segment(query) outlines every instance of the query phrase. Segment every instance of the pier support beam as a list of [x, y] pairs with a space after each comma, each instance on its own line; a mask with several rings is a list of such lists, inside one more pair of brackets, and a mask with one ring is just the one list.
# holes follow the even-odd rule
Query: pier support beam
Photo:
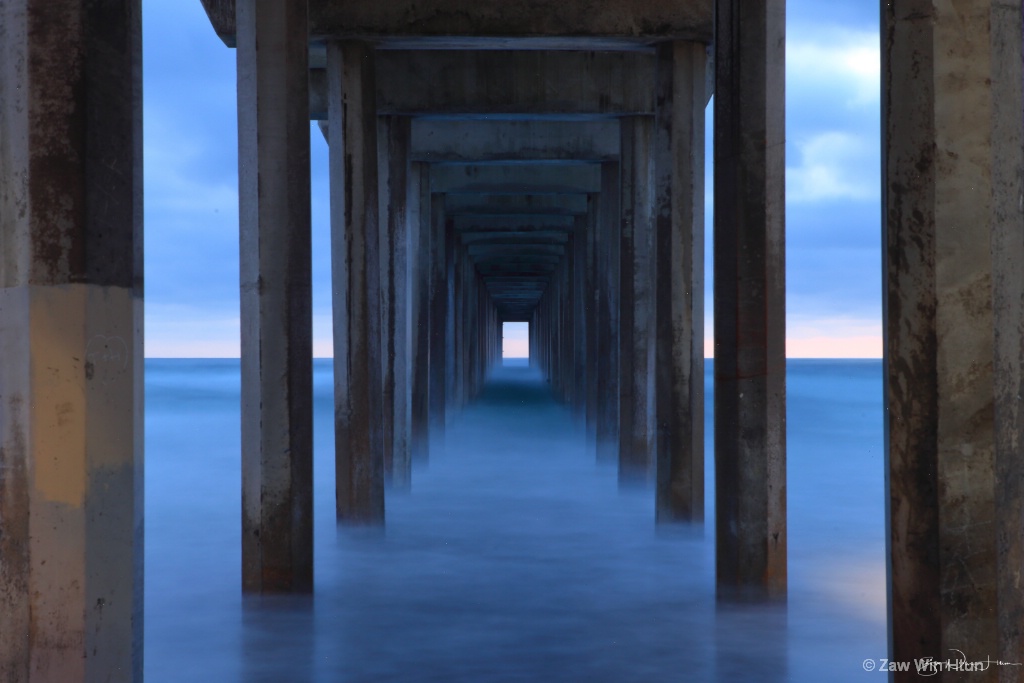
[[0, 681], [143, 681], [143, 344], [141, 2], [134, 0], [98, 9], [93, 3], [47, 0], [0, 0], [0, 321]]
[[598, 321], [600, 314], [600, 309], [597, 283], [600, 276], [597, 270], [599, 211], [600, 198], [598, 194], [592, 193], [587, 195], [588, 210], [586, 216], [586, 276], [585, 293], [587, 310], [586, 321], [586, 375], [587, 379], [586, 390], [586, 435], [588, 446], [596, 449], [596, 437], [598, 429], [598, 405], [599, 401], [598, 386], [598, 359], [599, 355], [598, 340]]
[[572, 254], [566, 256], [572, 260], [573, 327], [572, 325], [574, 357], [573, 379], [574, 383], [572, 408], [574, 418], [578, 426], [585, 427], [586, 415], [588, 377], [587, 372], [587, 320], [590, 316], [586, 283], [587, 273], [587, 215], [576, 216], [572, 240]]
[[313, 583], [312, 490], [312, 352], [310, 202], [310, 153], [309, 148], [307, 14], [305, 3], [282, 0], [257, 3], [253, 0], [239, 0], [237, 4], [241, 316], [242, 470], [242, 579], [244, 592], [311, 592]]
[[411, 430], [410, 457], [413, 462], [426, 462], [429, 458], [429, 411], [430, 389], [429, 385], [430, 353], [430, 257], [432, 240], [429, 167], [422, 163], [412, 163], [408, 189], [415, 217], [411, 223], [409, 262], [411, 284], [410, 303], [412, 308], [411, 321], [412, 368], [411, 381], [412, 402], [411, 407]]
[[647, 482], [653, 472], [652, 448], [654, 440], [653, 371], [654, 293], [653, 264], [651, 259], [654, 186], [653, 119], [647, 116], [621, 118], [622, 132], [622, 218], [620, 266], [619, 375], [619, 479], [621, 483], [640, 484]]
[[784, 598], [787, 588], [786, 463], [785, 252], [784, 76], [785, 0], [718, 0], [715, 6], [716, 83], [714, 141], [714, 222], [716, 526], [716, 569], [718, 598], [733, 599]]
[[366, 43], [348, 41], [328, 44], [329, 126], [335, 386], [336, 482], [337, 514], [339, 521], [358, 524], [383, 524], [384, 509], [381, 347], [377, 153], [373, 47]]
[[429, 300], [429, 426], [432, 441], [444, 437], [447, 411], [448, 305], [449, 301], [447, 255], [447, 234], [443, 194], [433, 192], [430, 196], [430, 233]]
[[[883, 209], [885, 237], [885, 381], [889, 543], [890, 639], [892, 660], [945, 659], [953, 647], [972, 659], [1024, 661], [1024, 606], [1018, 581], [1024, 558], [1021, 443], [1022, 333], [1024, 326], [1024, 241], [1021, 236], [1024, 151], [1020, 4], [983, 1], [959, 5], [915, 1], [882, 5], [883, 159]], [[1017, 667], [995, 667], [973, 676], [986, 681], [1018, 679]], [[909, 673], [896, 675], [896, 680], [916, 679]]]
[[616, 161], [601, 164], [601, 190], [598, 202], [598, 228], [596, 241], [597, 339], [597, 435], [597, 459], [601, 462], [615, 462], [618, 456], [619, 434], [618, 420], [619, 408], [619, 278], [620, 188], [619, 165]]
[[409, 184], [410, 166], [409, 155], [410, 121], [408, 117], [379, 117], [379, 186], [381, 226], [380, 232], [382, 361], [383, 395], [383, 453], [385, 482], [398, 489], [408, 489], [411, 481], [410, 433], [411, 413], [409, 323], [409, 219], [418, 218], [409, 211]]
[[678, 41], [658, 46], [656, 83], [658, 91], [655, 140], [656, 342], [656, 518], [658, 522], [704, 520], [704, 182], [705, 95], [706, 48], [703, 44]]

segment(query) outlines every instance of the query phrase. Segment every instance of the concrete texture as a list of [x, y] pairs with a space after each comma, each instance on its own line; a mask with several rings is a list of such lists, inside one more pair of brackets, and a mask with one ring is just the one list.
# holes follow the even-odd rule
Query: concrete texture
[[443, 437], [447, 408], [446, 378], [447, 374], [447, 320], [448, 316], [447, 263], [447, 243], [449, 239], [445, 223], [444, 194], [432, 194], [430, 198], [431, 234], [429, 281], [430, 285], [429, 322], [429, 418], [432, 437]]
[[596, 267], [597, 366], [596, 371], [597, 416], [596, 449], [597, 460], [604, 462], [615, 462], [618, 456], [619, 434], [618, 424], [619, 376], [619, 300], [620, 198], [620, 167], [618, 163], [602, 163], [601, 186], [597, 212]]
[[328, 53], [330, 92], [330, 146], [332, 263], [334, 326], [337, 520], [350, 524], [382, 524], [384, 520], [383, 403], [381, 359], [380, 284], [376, 118], [373, 100], [374, 87], [373, 48], [362, 42], [331, 43]]
[[642, 484], [653, 478], [654, 414], [653, 395], [654, 271], [652, 255], [654, 186], [653, 117], [630, 117], [621, 119], [622, 154], [621, 201], [619, 324], [619, 480], [625, 484]]
[[[925, 2], [883, 8], [883, 118], [886, 315], [885, 327], [890, 569], [892, 658], [932, 657], [951, 648], [1015, 662], [1024, 659], [1019, 578], [1022, 558], [1020, 434], [1022, 291], [1022, 171], [1021, 7], [981, 1], [968, 6], [934, 6]], [[1017, 668], [996, 667], [970, 676], [981, 681], [1018, 681]]]
[[[324, 40], [335, 38], [383, 39], [388, 47], [484, 48], [643, 50], [650, 39], [669, 37], [709, 42], [712, 30], [712, 0], [695, 0], [682, 5], [664, 0], [577, 0], [553, 6], [541, 3], [507, 5], [497, 0], [470, 2], [466, 0], [446, 0], [422, 6], [408, 0], [383, 3], [364, 0], [337, 4], [334, 0], [314, 0], [309, 3], [311, 36]], [[201, 0], [218, 35], [230, 47], [234, 46], [234, 0]]]
[[515, 194], [590, 193], [599, 192], [601, 188], [601, 164], [580, 162], [581, 163], [535, 164], [512, 163], [506, 164], [447, 164], [431, 166], [431, 190], [436, 193], [510, 193]]
[[429, 459], [430, 347], [430, 274], [432, 231], [429, 170], [424, 164], [413, 163], [411, 167], [409, 187], [410, 211], [415, 210], [416, 218], [410, 222], [410, 248], [408, 266], [410, 270], [410, 335], [412, 371], [410, 381], [411, 401], [410, 456], [412, 461], [422, 463]]
[[658, 47], [658, 98], [654, 150], [655, 157], [656, 363], [656, 519], [660, 522], [680, 521], [698, 522], [704, 519], [704, 295], [704, 129], [705, 45], [675, 41]]
[[550, 37], [569, 43], [568, 37], [577, 38], [576, 43], [586, 50], [588, 36], [639, 39], [666, 37], [706, 40], [711, 36], [712, 0], [698, 0], [683, 4], [662, 0], [580, 0], [552, 5], [545, 3], [523, 3], [511, 4], [497, 0], [442, 0], [426, 5], [406, 0], [385, 3], [368, 0], [340, 3], [329, 0], [313, 0], [310, 4], [311, 34], [315, 36], [433, 37], [468, 36], [481, 38], [481, 44], [494, 44], [494, 37]]
[[607, 120], [565, 121], [453, 120], [418, 119], [413, 120], [412, 131], [411, 153], [412, 160], [436, 163], [468, 163], [512, 161], [602, 161], [615, 158], [619, 155], [618, 122]]
[[307, 85], [306, 16], [304, 8], [283, 0], [263, 6], [249, 0], [238, 2], [238, 74], [242, 415], [242, 584], [245, 592], [263, 593], [312, 591], [312, 352], [309, 135]]
[[716, 90], [714, 120], [715, 169], [714, 190], [715, 403], [717, 590], [722, 599], [783, 599], [787, 590], [785, 325], [785, 244], [784, 75], [785, 2], [722, 0], [716, 4]]
[[141, 681], [143, 669], [143, 347], [141, 3], [124, 2], [114, 11], [100, 11], [88, 4], [61, 1], [3, 0], [0, 4], [0, 412], [0, 681]]
[[654, 113], [654, 60], [651, 54], [632, 52], [595, 52], [476, 50], [382, 50], [379, 55], [378, 109], [381, 114], [460, 114], [520, 114], [528, 116], [547, 116], [593, 114], [611, 115]]

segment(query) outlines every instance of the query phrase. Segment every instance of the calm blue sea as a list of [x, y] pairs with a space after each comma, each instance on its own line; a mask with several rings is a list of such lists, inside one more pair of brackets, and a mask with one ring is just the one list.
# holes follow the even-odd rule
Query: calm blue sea
[[434, 447], [429, 464], [416, 470], [411, 494], [388, 494], [386, 532], [354, 532], [336, 528], [333, 504], [332, 372], [329, 360], [315, 363], [315, 595], [308, 599], [243, 599], [240, 590], [239, 364], [237, 360], [148, 360], [146, 364], [146, 678], [147, 682], [488, 682], [851, 681], [882, 680], [882, 674], [864, 672], [862, 662], [886, 654], [881, 361], [790, 360], [788, 372], [789, 601], [785, 607], [717, 607], [714, 598], [712, 363], [707, 372], [707, 529], [654, 528], [652, 491], [619, 491], [614, 469], [597, 466], [565, 408], [550, 399], [539, 376], [526, 367], [498, 368], [482, 398], [450, 424], [444, 448]]

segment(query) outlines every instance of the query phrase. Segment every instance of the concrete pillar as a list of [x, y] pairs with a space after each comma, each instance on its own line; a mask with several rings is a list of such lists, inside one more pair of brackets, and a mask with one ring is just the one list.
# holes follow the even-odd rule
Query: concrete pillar
[[240, 265], [241, 288], [242, 502], [242, 579], [244, 592], [311, 592], [313, 583], [312, 488], [312, 353], [309, 130], [307, 14], [305, 4], [281, 0], [257, 5], [256, 0], [242, 0], [236, 4], [239, 131]]
[[446, 385], [448, 354], [447, 347], [448, 301], [449, 303], [447, 261], [448, 241], [443, 194], [433, 193], [430, 200], [430, 261], [429, 282], [430, 286], [429, 321], [429, 414], [431, 438], [444, 436], [446, 420]]
[[[1024, 327], [1024, 241], [1021, 236], [1024, 156], [1020, 4], [983, 1], [959, 6], [916, 1], [882, 6], [883, 170], [882, 182], [885, 247], [885, 382], [889, 544], [890, 638], [892, 659], [947, 658], [954, 647], [969, 658], [1024, 662], [1024, 603], [1019, 584], [1024, 555], [1021, 442], [1022, 334]], [[1018, 681], [1020, 667], [992, 666], [988, 671], [963, 675], [979, 681]], [[896, 674], [896, 680], [910, 680], [914, 673]]]
[[570, 410], [575, 402], [575, 374], [574, 316], [575, 297], [573, 283], [574, 279], [572, 254], [573, 250], [573, 238], [571, 234], [566, 249], [566, 253], [561, 262], [561, 278], [560, 282], [562, 293], [559, 300], [561, 316], [560, 339], [560, 347], [562, 359], [562, 372], [563, 396]]
[[620, 264], [619, 445], [619, 479], [623, 482], [644, 483], [653, 475], [653, 341], [654, 305], [652, 249], [654, 178], [652, 138], [653, 120], [647, 116], [622, 118], [622, 219]]
[[714, 226], [716, 518], [717, 585], [719, 598], [783, 598], [786, 593], [786, 561], [785, 386], [784, 83], [785, 2], [719, 0], [716, 5], [716, 54]]
[[454, 220], [445, 215], [444, 219], [445, 241], [445, 266], [446, 272], [444, 284], [447, 298], [445, 333], [445, 385], [446, 405], [445, 420], [449, 423], [457, 412], [459, 407], [456, 396], [456, 379], [458, 375], [458, 338], [458, 321], [459, 317], [457, 279], [459, 272], [457, 267], [458, 241]]
[[576, 216], [576, 224], [573, 232], [571, 257], [573, 268], [572, 290], [573, 296], [573, 313], [572, 339], [574, 359], [573, 372], [573, 415], [578, 426], [585, 426], [586, 414], [588, 377], [587, 372], [587, 323], [588, 315], [586, 279], [587, 275], [587, 215]]
[[599, 194], [588, 194], [588, 211], [586, 215], [586, 304], [587, 308], [586, 325], [586, 374], [587, 378], [586, 393], [586, 430], [588, 445], [596, 449], [596, 436], [598, 428], [598, 405], [599, 401], [598, 386], [598, 360], [599, 356], [598, 343], [598, 321], [600, 313], [598, 290], [599, 273], [597, 271], [597, 256], [599, 247], [597, 241], [599, 222]]
[[597, 435], [597, 460], [603, 462], [616, 462], [618, 457], [619, 437], [619, 306], [620, 194], [619, 163], [607, 162], [602, 164], [596, 245], [597, 307]]
[[408, 200], [410, 120], [406, 117], [378, 117], [378, 184], [380, 215], [380, 305], [382, 348], [382, 404], [383, 458], [385, 482], [399, 489], [406, 489], [410, 486], [411, 468], [410, 450], [411, 394], [409, 384], [409, 373], [408, 224], [409, 219]]
[[656, 521], [702, 521], [704, 517], [704, 210], [704, 138], [706, 50], [704, 44], [676, 41], [657, 46], [657, 110], [655, 135], [656, 199], [656, 407], [657, 413], [656, 450]]
[[354, 41], [328, 44], [329, 127], [335, 379], [336, 485], [338, 521], [357, 524], [382, 524], [384, 520], [383, 441], [382, 415], [383, 411], [381, 349], [377, 152], [373, 46]]
[[411, 459], [415, 462], [426, 462], [429, 457], [429, 406], [430, 388], [429, 384], [430, 356], [430, 279], [432, 223], [431, 213], [429, 168], [424, 163], [414, 163], [411, 167], [409, 188], [410, 194], [417, 193], [415, 219], [410, 225], [413, 230], [410, 241], [411, 249], [409, 261], [412, 286], [410, 301], [412, 306], [411, 333], [412, 354]]
[[143, 669], [143, 342], [141, 2], [99, 9], [88, 3], [48, 0], [0, 0], [0, 353], [0, 681], [142, 681]]

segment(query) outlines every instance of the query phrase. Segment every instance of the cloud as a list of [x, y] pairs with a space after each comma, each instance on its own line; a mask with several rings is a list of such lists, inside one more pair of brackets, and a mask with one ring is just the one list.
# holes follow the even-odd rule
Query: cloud
[[847, 107], [856, 108], [877, 105], [880, 97], [880, 46], [878, 32], [854, 31], [837, 27], [798, 24], [788, 30], [786, 52], [787, 87], [800, 92], [808, 91], [815, 92], [824, 97], [841, 93], [840, 99]]
[[[223, 221], [236, 225], [238, 208], [237, 177], [233, 163], [225, 164], [220, 158], [224, 151], [234, 157], [234, 145], [225, 145], [223, 150], [211, 145], [208, 139], [189, 130], [175, 119], [174, 112], [166, 112], [155, 106], [147, 106], [145, 112], [144, 157], [147, 214], [149, 218], [163, 220], [185, 214], [192, 216], [220, 213]], [[222, 172], [210, 175], [210, 163], [225, 165]]]
[[786, 189], [787, 203], [805, 203], [829, 200], [869, 201], [878, 202], [880, 197], [879, 172], [875, 163], [878, 154], [873, 152], [878, 144], [847, 132], [831, 131], [813, 136], [802, 142], [793, 143], [799, 154], [799, 165], [787, 167]]

